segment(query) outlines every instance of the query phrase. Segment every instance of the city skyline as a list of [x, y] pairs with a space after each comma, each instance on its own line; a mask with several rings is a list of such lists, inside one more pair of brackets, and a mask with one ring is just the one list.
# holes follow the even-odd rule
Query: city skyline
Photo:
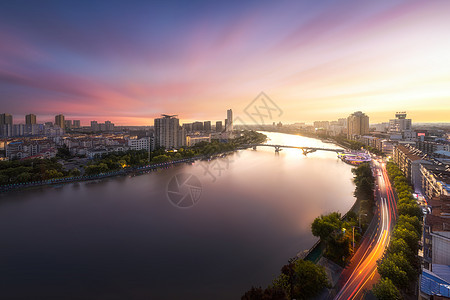
[[406, 110], [415, 122], [449, 122], [450, 100], [450, 42], [446, 37], [450, 22], [446, 15], [450, 5], [449, 1], [380, 1], [302, 2], [294, 3], [229, 3], [212, 6], [199, 2], [191, 5], [169, 4], [114, 5], [93, 3], [91, 10], [80, 3], [76, 8], [59, 1], [59, 5], [43, 4], [28, 4], [26, 8], [17, 2], [0, 5], [1, 39], [7, 42], [0, 44], [0, 103], [3, 111], [22, 119], [30, 112], [49, 122], [58, 113], [86, 124], [91, 120], [111, 120], [118, 125], [149, 125], [162, 113], [177, 113], [183, 106], [183, 122], [208, 119], [221, 121], [223, 109], [233, 107], [236, 116], [241, 116], [246, 106], [263, 90], [285, 112], [277, 121], [288, 123], [337, 119], [355, 111], [363, 111], [371, 116], [371, 122], [376, 123], [391, 119], [392, 112]]
[[[34, 124], [54, 123], [55, 117], [62, 115], [67, 121], [76, 122], [77, 126], [87, 127], [91, 127], [93, 122], [99, 122], [114, 123], [118, 126], [153, 126], [154, 120], [167, 114], [161, 114], [153, 118], [149, 118], [149, 123], [147, 124], [134, 125], [126, 124], [118, 124], [106, 116], [102, 119], [93, 120], [92, 118], [87, 118], [82, 121], [72, 116], [63, 114], [52, 115], [44, 119], [42, 116], [37, 116], [34, 114], [27, 114], [23, 116], [19, 115], [21, 117], [4, 112], [0, 112], [2, 114], [12, 115], [13, 124], [22, 124], [26, 125], [28, 116], [33, 116]], [[330, 122], [342, 119], [347, 119], [348, 115], [352, 115], [355, 112], [348, 112], [349, 114], [340, 116], [335, 119], [319, 119], [309, 122], [305, 122], [301, 120], [290, 122], [280, 122], [283, 124], [300, 124], [302, 123], [312, 125], [317, 122]], [[222, 123], [228, 119], [226, 117], [218, 120], [209, 118], [206, 115], [206, 118], [201, 120], [200, 119], [190, 120], [179, 118], [181, 124], [190, 124], [198, 122], [207, 122], [216, 121], [215, 124]], [[388, 118], [375, 122], [370, 118], [370, 125], [388, 124], [391, 119], [395, 116], [396, 118], [399, 112], [392, 112]], [[251, 122], [246, 122], [241, 119], [239, 119], [236, 125], [271, 125], [272, 122], [261, 124], [250, 121]], [[414, 124], [445, 124], [450, 122], [414, 122]], [[174, 114], [174, 116], [178, 116], [181, 114]], [[272, 121], [275, 123], [280, 123], [277, 121]], [[230, 111], [233, 109], [229, 109], [226, 111]], [[405, 114], [408, 112], [400, 112]], [[359, 112], [361, 111], [354, 111]]]

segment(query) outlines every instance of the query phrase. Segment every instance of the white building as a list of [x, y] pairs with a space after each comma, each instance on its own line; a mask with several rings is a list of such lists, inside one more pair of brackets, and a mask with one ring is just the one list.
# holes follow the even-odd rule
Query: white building
[[411, 130], [411, 128], [412, 124], [411, 119], [406, 119], [407, 114], [405, 113], [407, 112], [397, 112], [395, 115], [396, 119], [391, 119], [389, 122], [389, 132], [394, 133], [403, 133], [404, 131]]
[[225, 130], [229, 132], [232, 132], [233, 130], [233, 118], [232, 109], [228, 109], [227, 112], [227, 118], [225, 122], [226, 129]]
[[147, 137], [139, 138], [139, 139], [135, 137], [136, 138], [132, 138], [128, 139], [128, 146], [130, 149], [131, 150], [145, 150], [147, 151], [152, 150], [151, 144], [152, 146], [152, 141], [151, 137]]

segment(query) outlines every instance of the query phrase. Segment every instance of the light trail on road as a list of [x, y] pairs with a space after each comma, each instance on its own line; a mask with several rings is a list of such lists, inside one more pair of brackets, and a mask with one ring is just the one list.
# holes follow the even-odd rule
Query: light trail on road
[[378, 214], [373, 217], [379, 219], [375, 233], [370, 238], [368, 235], [368, 242], [363, 242], [358, 250], [353, 257], [359, 258], [359, 262], [353, 261], [356, 266], [339, 292], [334, 299], [361, 299], [364, 295], [363, 291], [372, 287], [376, 280], [377, 276], [377, 261], [382, 257], [385, 250], [389, 244], [392, 230], [392, 220], [396, 218], [396, 209], [395, 196], [388, 178], [385, 167], [377, 162], [373, 162], [377, 171], [378, 192], [379, 205]]

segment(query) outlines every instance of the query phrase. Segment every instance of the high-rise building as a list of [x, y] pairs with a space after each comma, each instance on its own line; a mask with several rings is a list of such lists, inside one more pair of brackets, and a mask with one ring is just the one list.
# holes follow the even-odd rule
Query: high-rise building
[[99, 125], [97, 121], [91, 121], [91, 131], [96, 132], [100, 130]]
[[81, 128], [81, 124], [80, 120], [73, 120], [73, 122], [72, 127], [75, 128]]
[[222, 123], [222, 121], [217, 121], [216, 124], [216, 132], [222, 132], [223, 128]]
[[65, 129], [72, 129], [72, 120], [65, 120]]
[[179, 120], [176, 115], [167, 115], [163, 114], [161, 118], [157, 118], [154, 120], [155, 140], [157, 147], [163, 147], [166, 149], [171, 149], [180, 147], [178, 138], [179, 130]]
[[203, 126], [203, 130], [207, 132], [210, 132], [211, 130], [211, 121], [204, 121]]
[[37, 123], [36, 120], [36, 115], [32, 114], [28, 114], [28, 116], [27, 114], [25, 118], [26, 124], [27, 125], [32, 125]]
[[203, 122], [194, 122], [192, 125], [192, 131], [203, 131]]
[[55, 126], [57, 126], [61, 128], [62, 129], [66, 128], [65, 127], [65, 119], [64, 115], [60, 114], [55, 116]]
[[185, 129], [185, 132], [191, 132], [193, 130], [192, 127], [193, 124], [191, 123], [185, 123], [181, 126]]
[[365, 135], [369, 133], [369, 117], [360, 111], [357, 111], [349, 116], [347, 119], [347, 138], [352, 139], [356, 136], [360, 136]]
[[115, 124], [111, 123], [111, 121], [105, 121], [105, 130], [108, 131], [114, 131], [114, 125]]
[[229, 132], [232, 132], [233, 130], [233, 120], [232, 109], [228, 109], [227, 112], [227, 118], [225, 122], [225, 126], [226, 126], [225, 130]]
[[13, 124], [13, 117], [12, 115], [7, 113], [2, 113], [4, 114], [0, 114], [0, 125], [8, 125], [12, 126]]
[[186, 130], [182, 126], [178, 126], [177, 137], [177, 148], [179, 148], [183, 146], [186, 146]]
[[392, 133], [402, 133], [405, 131], [411, 130], [412, 123], [411, 119], [406, 119], [407, 114], [405, 113], [407, 112], [397, 112], [395, 115], [396, 119], [391, 119], [389, 122], [389, 132]]
[[7, 113], [2, 113], [4, 114], [0, 114], [0, 136], [5, 137], [9, 137], [13, 136], [13, 119], [12, 115]]

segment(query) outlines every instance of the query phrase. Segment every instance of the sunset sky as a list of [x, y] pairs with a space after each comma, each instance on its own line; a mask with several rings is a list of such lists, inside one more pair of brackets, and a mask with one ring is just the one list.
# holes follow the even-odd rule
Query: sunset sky
[[243, 116], [243, 109], [263, 90], [284, 112], [272, 121], [288, 123], [338, 119], [360, 109], [369, 115], [371, 123], [386, 121], [397, 111], [407, 111], [413, 122], [450, 122], [450, 0], [411, 1], [380, 0], [330, 1], [156, 1], [152, 4], [147, 1], [14, 1], [1, 1], [0, 8], [0, 112], [13, 113], [16, 123], [23, 122], [24, 114], [35, 113], [39, 122], [53, 120], [55, 114], [63, 113], [69, 119], [81, 119], [84, 126], [91, 120], [110, 120], [118, 125], [153, 125], [153, 119], [162, 113], [177, 114], [184, 121], [226, 119], [226, 109], [232, 108], [235, 116]]

